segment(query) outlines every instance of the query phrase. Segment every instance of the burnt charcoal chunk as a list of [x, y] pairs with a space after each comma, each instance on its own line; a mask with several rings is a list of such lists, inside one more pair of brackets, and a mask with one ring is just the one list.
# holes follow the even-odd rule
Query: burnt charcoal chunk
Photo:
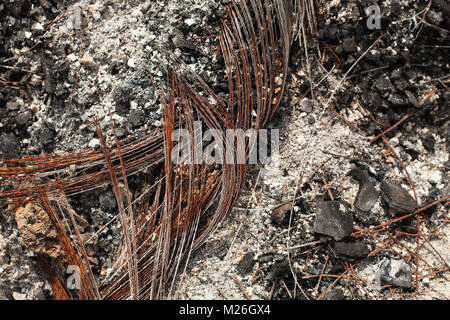
[[352, 233], [353, 229], [353, 219], [351, 214], [346, 212], [346, 207], [343, 202], [339, 201], [317, 201], [317, 208], [316, 219], [314, 227], [314, 232], [325, 235], [333, 237], [337, 241], [341, 240]]
[[15, 1], [8, 1], [10, 2], [6, 4], [6, 13], [15, 18], [17, 18], [21, 16], [27, 16], [29, 12], [31, 5], [30, 1], [26, 0], [17, 0]]
[[118, 138], [124, 138], [126, 137], [128, 133], [127, 128], [122, 126], [118, 126], [117, 128], [116, 126], [116, 133]]
[[338, 39], [338, 35], [339, 29], [335, 26], [329, 26], [331, 27], [326, 27], [319, 29], [318, 34], [319, 32], [319, 37], [322, 39], [328, 39], [332, 41], [337, 41]]
[[376, 81], [375, 87], [382, 93], [383, 97], [387, 97], [391, 91], [392, 92], [396, 90], [395, 89], [391, 81], [386, 77], [379, 77]]
[[116, 104], [116, 111], [121, 115], [126, 115], [129, 109], [130, 105], [130, 101], [133, 91], [133, 86], [132, 84], [128, 82], [124, 82], [124, 83], [115, 88], [112, 95], [114, 100]]
[[257, 257], [257, 261], [261, 264], [267, 263], [273, 260], [273, 255], [271, 254], [267, 254], [263, 255], [258, 258]]
[[237, 266], [237, 270], [241, 275], [245, 275], [251, 272], [253, 268], [253, 261], [254, 253], [252, 252], [248, 252], [250, 253], [246, 253], [239, 262]]
[[40, 56], [40, 60], [43, 74], [44, 74], [45, 83], [44, 88], [47, 93], [52, 95], [54, 93], [56, 86], [53, 69], [52, 67], [54, 63], [53, 60], [47, 57], [46, 56], [44, 52], [42, 52]]
[[436, 141], [434, 137], [431, 133], [429, 133], [422, 136], [422, 143], [425, 149], [429, 152], [434, 153], [435, 149], [435, 145]]
[[366, 171], [356, 168], [354, 168], [347, 174], [352, 177], [359, 182], [359, 189], [355, 201], [354, 205], [356, 209], [363, 212], [367, 212], [374, 206], [377, 201], [378, 197], [378, 193], [370, 180], [368, 173]]
[[295, 205], [299, 207], [301, 213], [304, 214], [311, 214], [312, 212], [311, 208], [309, 204], [305, 199], [301, 198], [300, 198], [296, 201]]
[[361, 185], [356, 198], [355, 201], [355, 205], [356, 209], [361, 211], [363, 212], [367, 212], [374, 206], [377, 201], [378, 197], [378, 193], [372, 183], [368, 183]]
[[227, 242], [223, 243], [221, 243], [216, 250], [216, 255], [219, 259], [223, 260], [227, 254], [228, 253], [229, 243]]
[[417, 204], [413, 197], [403, 188], [398, 184], [391, 181], [386, 180], [381, 183], [381, 192], [384, 200], [387, 204], [389, 208], [396, 212], [398, 214], [412, 213], [418, 208]]
[[277, 281], [287, 277], [291, 274], [291, 271], [288, 259], [286, 258], [285, 258], [281, 261], [277, 262], [272, 266], [271, 271], [271, 277], [273, 281]]
[[348, 242], [350, 243], [342, 242], [338, 242], [334, 244], [333, 249], [336, 255], [341, 257], [353, 259], [361, 258], [365, 257], [369, 254], [369, 250], [367, 245], [363, 242]]
[[393, 2], [391, 5], [391, 14], [397, 16], [401, 14], [401, 9], [402, 11], [401, 5], [397, 2]]

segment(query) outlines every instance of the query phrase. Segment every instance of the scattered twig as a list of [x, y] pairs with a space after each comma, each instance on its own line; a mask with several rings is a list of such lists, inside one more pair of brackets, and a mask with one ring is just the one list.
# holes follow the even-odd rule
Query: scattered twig
[[251, 300], [251, 299], [246, 290], [243, 286], [241, 282], [236, 275], [233, 275], [233, 278], [236, 283], [240, 289], [243, 293], [247, 300]]

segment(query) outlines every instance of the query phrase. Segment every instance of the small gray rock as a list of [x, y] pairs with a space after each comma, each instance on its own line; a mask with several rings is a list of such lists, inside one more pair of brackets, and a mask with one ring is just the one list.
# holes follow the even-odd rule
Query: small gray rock
[[117, 202], [115, 197], [113, 193], [109, 191], [101, 194], [99, 198], [100, 205], [102, 209], [109, 212], [117, 208]]
[[293, 202], [291, 201], [290, 201], [286, 203], [273, 209], [271, 216], [271, 221], [276, 224], [281, 224], [285, 217], [287, 212], [292, 210], [293, 206]]
[[17, 115], [15, 118], [16, 123], [19, 125], [24, 125], [28, 123], [31, 120], [32, 116], [30, 112], [29, 111], [25, 111], [18, 114]]
[[195, 47], [191, 42], [186, 40], [184, 35], [180, 30], [175, 28], [173, 31], [171, 40], [175, 47], [178, 48], [194, 49]]
[[27, 298], [26, 294], [17, 292], [13, 292], [12, 297], [13, 295], [14, 300], [26, 300]]
[[113, 94], [113, 98], [118, 105], [119, 103], [119, 105], [124, 103], [129, 102], [133, 89], [133, 85], [126, 81], [122, 84], [119, 84], [114, 90], [112, 96]]
[[81, 9], [81, 5], [79, 3], [75, 3], [77, 4], [72, 5], [67, 8], [67, 12], [69, 16], [66, 23], [69, 30], [77, 30], [81, 29], [82, 23]]
[[120, 138], [125, 138], [128, 133], [128, 132], [126, 128], [122, 126], [118, 126], [117, 128], [116, 126], [116, 133], [119, 139]]
[[20, 105], [17, 99], [12, 99], [10, 100], [6, 103], [6, 107], [8, 111], [15, 111], [19, 109]]
[[47, 144], [51, 143], [56, 135], [55, 131], [51, 127], [45, 126], [42, 130], [40, 134], [40, 142], [41, 142], [43, 146]]
[[380, 76], [380, 77], [376, 79], [375, 87], [381, 92], [391, 92], [395, 90], [395, 88], [390, 80], [385, 76]]
[[142, 110], [138, 109], [139, 110], [133, 110], [130, 115], [130, 123], [131, 123], [133, 127], [137, 127], [143, 125], [146, 116], [145, 114]]
[[401, 106], [405, 104], [403, 99], [400, 95], [392, 93], [391, 93], [388, 98], [388, 100], [392, 105], [397, 106]]
[[301, 111], [308, 113], [312, 112], [313, 108], [313, 103], [310, 99], [306, 98], [304, 98], [300, 103], [300, 107]]
[[244, 255], [239, 262], [236, 268], [238, 272], [242, 275], [245, 275], [251, 272], [253, 268], [253, 260], [254, 254], [253, 252], [249, 252]]
[[441, 193], [442, 198], [444, 198], [450, 196], [450, 184], [447, 185], [447, 186], [442, 189], [440, 193]]
[[347, 38], [343, 40], [342, 48], [347, 52], [355, 52], [357, 50], [357, 46], [354, 39], [352, 38]]
[[419, 108], [420, 106], [419, 102], [418, 101], [414, 94], [410, 91], [409, 90], [405, 90], [404, 92], [408, 99], [409, 104], [416, 108]]
[[407, 289], [412, 289], [412, 272], [410, 266], [402, 260], [398, 260], [386, 258], [381, 262], [379, 273], [380, 271], [380, 278], [382, 283], [395, 286], [400, 288]]

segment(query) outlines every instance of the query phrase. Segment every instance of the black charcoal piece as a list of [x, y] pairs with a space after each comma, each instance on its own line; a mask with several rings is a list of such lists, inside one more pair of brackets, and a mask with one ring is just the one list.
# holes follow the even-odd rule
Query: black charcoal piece
[[352, 233], [353, 229], [353, 221], [352, 214], [346, 212], [346, 206], [340, 201], [317, 201], [317, 208], [316, 219], [314, 227], [314, 232], [325, 235], [333, 237], [337, 241], [341, 240]]

